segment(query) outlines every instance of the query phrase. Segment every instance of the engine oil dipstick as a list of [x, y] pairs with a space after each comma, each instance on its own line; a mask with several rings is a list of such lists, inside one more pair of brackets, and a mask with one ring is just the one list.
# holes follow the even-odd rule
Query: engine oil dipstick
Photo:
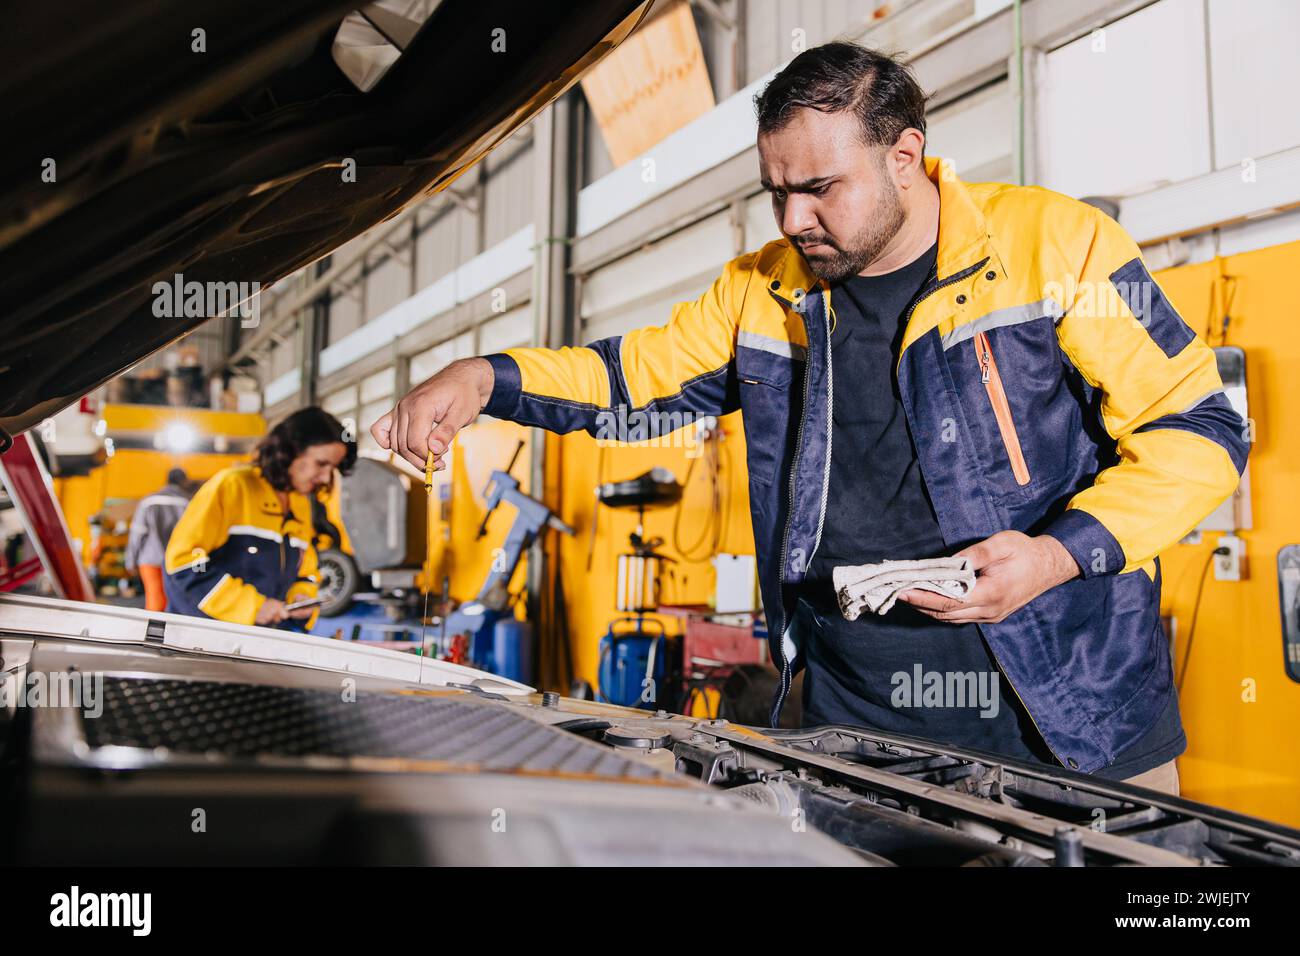
[[[432, 568], [429, 562], [428, 547], [431, 539], [426, 533], [425, 556], [425, 571], [423, 578], [424, 600], [421, 621], [421, 635], [420, 644], [417, 652], [419, 656], [418, 677], [418, 683], [422, 683], [423, 662], [426, 652], [426, 634], [430, 591], [429, 580]], [[427, 453], [424, 476], [424, 486], [428, 502], [426, 502], [426, 526], [432, 517], [431, 500], [435, 459], [434, 454], [430, 449]]]

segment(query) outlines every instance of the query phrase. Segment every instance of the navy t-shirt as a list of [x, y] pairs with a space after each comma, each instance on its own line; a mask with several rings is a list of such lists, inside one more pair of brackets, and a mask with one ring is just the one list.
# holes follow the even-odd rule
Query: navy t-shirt
[[[906, 310], [928, 279], [936, 261], [937, 245], [908, 265], [882, 276], [854, 276], [832, 286], [833, 327], [831, 333], [833, 391], [831, 459], [827, 509], [820, 540], [801, 591], [796, 613], [808, 615], [813, 627], [806, 629], [803, 724], [848, 724], [914, 735], [1030, 761], [1057, 763], [975, 625], [937, 622], [900, 601], [885, 615], [865, 614], [851, 622], [844, 619], [833, 594], [832, 568], [895, 559], [915, 559], [949, 554], [924, 485], [898, 389], [896, 371]], [[1162, 764], [1183, 751], [1185, 741], [1175, 700], [1151, 729], [1100, 776], [1128, 777]]]

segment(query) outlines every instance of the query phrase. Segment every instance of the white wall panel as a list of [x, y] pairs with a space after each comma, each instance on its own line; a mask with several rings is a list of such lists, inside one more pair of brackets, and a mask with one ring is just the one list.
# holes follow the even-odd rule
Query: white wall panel
[[1300, 38], [1300, 4], [1294, 0], [1210, 0], [1210, 36], [1216, 167], [1238, 166], [1243, 158], [1257, 158], [1300, 144], [1300, 110], [1295, 103], [1300, 84], [1300, 57], [1297, 53], [1297, 43]]
[[585, 344], [614, 335], [621, 335], [638, 328], [665, 325], [671, 316], [672, 307], [677, 303], [696, 300], [709, 286], [713, 277], [697, 277], [657, 291], [654, 295], [633, 303], [615, 313], [585, 321], [579, 338], [581, 343]]
[[292, 338], [281, 344], [273, 346], [270, 351], [270, 358], [267, 378], [273, 378], [299, 366], [299, 344], [296, 338]]
[[1278, 210], [1293, 206], [1300, 195], [1300, 146], [1271, 154], [1258, 160], [1249, 170], [1230, 167], [1123, 199], [1120, 205], [1120, 222], [1138, 243], [1151, 242], [1173, 236], [1185, 236], [1217, 225], [1272, 216]]
[[[676, 296], [664, 301], [663, 294], [670, 290], [704, 288], [720, 273], [722, 266], [734, 256], [732, 232], [728, 213], [723, 211], [667, 238], [647, 249], [621, 259], [589, 276], [582, 284], [581, 316], [585, 323], [598, 324], [605, 328], [618, 327], [625, 331], [644, 325], [662, 325], [669, 319], [671, 303], [696, 296]], [[598, 336], [588, 336], [584, 328], [584, 342]]]
[[419, 217], [421, 231], [417, 240], [416, 258], [417, 264], [417, 283], [420, 288], [426, 286], [452, 271], [476, 254], [476, 229], [473, 217], [459, 205], [452, 205], [436, 214], [420, 212]]
[[[513, 234], [533, 220], [533, 188], [534, 172], [532, 160], [533, 150], [528, 146], [517, 156], [504, 163], [495, 159], [496, 154], [489, 154], [487, 167], [490, 173], [486, 186], [485, 211], [485, 248], [489, 248]], [[512, 152], [516, 147], [509, 140], [499, 148], [502, 155]]]
[[482, 322], [479, 327], [479, 350], [481, 354], [489, 354], [509, 348], [527, 346], [532, 343], [533, 323], [532, 308], [521, 307]]
[[357, 421], [357, 441], [358, 451], [383, 451], [371, 436], [369, 429], [374, 422], [385, 414], [392, 410], [393, 402], [390, 396], [388, 399], [374, 402], [361, 406]]
[[[371, 256], [371, 266], [366, 278], [365, 304], [367, 321], [395, 306], [412, 294], [410, 269], [403, 261], [385, 252], [379, 252]], [[393, 237], [399, 242], [406, 242], [406, 237]]]
[[395, 368], [390, 367], [368, 375], [363, 379], [360, 385], [360, 399], [363, 404], [391, 398], [395, 390], [396, 379]]
[[[290, 397], [295, 397], [300, 390], [301, 374], [299, 368], [294, 368], [268, 381], [263, 390], [263, 405], [269, 410], [278, 403], [287, 401]], [[268, 421], [275, 421], [277, 416], [273, 414], [268, 416]]]
[[1300, 240], [1300, 210], [1295, 210], [1272, 217], [1224, 228], [1219, 236], [1218, 253], [1225, 256], [1251, 251]]
[[362, 306], [364, 299], [364, 284], [360, 277], [360, 266], [346, 272], [343, 285], [348, 286], [348, 292], [341, 292], [336, 288], [331, 297], [329, 305], [328, 333], [326, 339], [326, 344], [332, 344], [339, 341], [360, 327], [363, 323]]
[[744, 212], [745, 236], [746, 251], [754, 251], [760, 248], [767, 242], [782, 238], [782, 233], [777, 225], [770, 194], [762, 192], [746, 200]]
[[331, 333], [331, 344], [320, 353], [320, 371], [322, 375], [331, 375], [455, 306], [495, 287], [530, 267], [532, 262], [533, 229], [530, 225], [429, 285], [347, 336], [336, 339]]
[[586, 235], [631, 212], [645, 203], [753, 146], [756, 140], [756, 120], [752, 98], [767, 79], [761, 79], [751, 84], [710, 111], [667, 136], [651, 150], [583, 188], [578, 196], [576, 233]]
[[412, 385], [419, 384], [455, 360], [468, 357], [474, 354], [472, 332], [467, 332], [411, 357], [409, 369], [409, 379]]
[[1008, 83], [1003, 81], [946, 106], [927, 117], [927, 155], [942, 156], [952, 161], [958, 177], [968, 182], [1011, 181], [1014, 175], [1013, 156], [1013, 131], [1014, 108]]
[[868, 24], [875, 9], [886, 4], [886, 0], [748, 0], [746, 50], [747, 83], [796, 56], [794, 46], [795, 30], [803, 30], [804, 44], [809, 47], [823, 43], [847, 32], [857, 32]]
[[357, 389], [354, 384], [343, 389], [338, 390], [321, 399], [320, 404], [323, 409], [338, 417], [354, 417], [357, 409]]
[[581, 171], [582, 180], [581, 185], [586, 186], [613, 171], [614, 166], [598, 123], [588, 104], [584, 97], [582, 107], [584, 167]]
[[1166, 183], [1181, 181], [1210, 171], [1208, 103], [1203, 4], [1186, 0], [1162, 0], [1104, 28], [1104, 51], [1094, 50], [1094, 38], [1088, 35], [1048, 54], [1038, 95], [1040, 180], [1043, 185], [1069, 195], [1125, 195]]

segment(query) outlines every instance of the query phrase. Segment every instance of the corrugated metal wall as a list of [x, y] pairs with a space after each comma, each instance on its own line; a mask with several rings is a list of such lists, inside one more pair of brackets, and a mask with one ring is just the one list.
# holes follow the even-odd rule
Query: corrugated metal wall
[[[474, 252], [481, 252], [495, 245], [531, 222], [533, 217], [533, 188], [534, 172], [532, 160], [532, 148], [528, 147], [513, 155], [514, 151], [508, 148], [500, 148], [485, 159], [486, 178], [484, 212], [484, 246]], [[515, 137], [529, 135], [526, 129], [516, 133]]]
[[794, 57], [796, 42], [804, 44], [804, 48], [820, 44], [847, 32], [856, 32], [867, 25], [874, 10], [883, 4], [877, 0], [748, 0], [745, 54], [747, 84]]
[[476, 220], [470, 212], [456, 204], [444, 204], [438, 209], [431, 203], [417, 214], [420, 232], [417, 244], [417, 285], [422, 288], [450, 272], [479, 252]]

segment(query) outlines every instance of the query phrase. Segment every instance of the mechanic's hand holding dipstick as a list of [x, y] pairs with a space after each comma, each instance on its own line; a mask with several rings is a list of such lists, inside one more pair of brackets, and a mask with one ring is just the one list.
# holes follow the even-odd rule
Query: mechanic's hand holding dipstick
[[456, 433], [475, 419], [491, 397], [495, 377], [492, 366], [486, 359], [475, 357], [453, 362], [407, 394], [391, 411], [383, 416], [370, 427], [370, 433], [379, 446], [399, 454], [418, 470], [429, 472], [427, 483], [431, 484], [431, 473], [445, 468], [443, 457]]

